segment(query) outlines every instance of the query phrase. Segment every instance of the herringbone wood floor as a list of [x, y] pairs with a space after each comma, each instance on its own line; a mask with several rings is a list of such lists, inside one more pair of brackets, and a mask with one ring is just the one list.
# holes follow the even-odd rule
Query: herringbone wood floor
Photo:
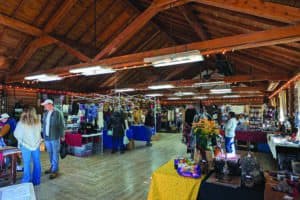
[[[84, 158], [69, 156], [61, 161], [60, 175], [57, 179], [49, 180], [47, 175], [43, 175], [40, 186], [35, 187], [36, 196], [38, 200], [86, 200], [142, 200], [146, 199], [150, 181], [150, 177], [153, 171], [163, 164], [177, 155], [184, 155], [186, 150], [184, 145], [180, 141], [181, 137], [180, 134], [161, 134], [160, 141], [154, 141], [152, 147], [146, 147], [144, 143], [136, 143], [136, 149], [129, 151], [122, 155], [118, 154], [110, 154], [110, 152], [105, 152], [104, 155], [95, 155]], [[256, 155], [262, 164], [264, 169], [273, 169], [274, 162], [269, 154], [257, 153]], [[46, 153], [42, 153], [42, 163], [43, 171], [49, 168], [48, 157]], [[22, 176], [19, 173], [19, 181]], [[244, 154], [247, 152], [240, 152]]]

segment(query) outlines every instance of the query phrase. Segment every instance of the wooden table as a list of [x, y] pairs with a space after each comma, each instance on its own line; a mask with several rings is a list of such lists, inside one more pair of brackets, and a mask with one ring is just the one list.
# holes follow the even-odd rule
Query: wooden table
[[282, 200], [285, 195], [285, 193], [274, 191], [273, 191], [272, 187], [277, 185], [278, 183], [278, 181], [274, 180], [273, 179], [268, 173], [264, 173], [265, 179], [265, 187], [264, 196], [264, 200]]
[[11, 169], [10, 169], [8, 174], [6, 170], [0, 172], [0, 178], [9, 178], [12, 185], [13, 184], [16, 182], [16, 169], [17, 157], [21, 152], [18, 148], [14, 147], [7, 146], [5, 147], [0, 148], [0, 154], [2, 154], [4, 159], [4, 157], [10, 157], [11, 159]]

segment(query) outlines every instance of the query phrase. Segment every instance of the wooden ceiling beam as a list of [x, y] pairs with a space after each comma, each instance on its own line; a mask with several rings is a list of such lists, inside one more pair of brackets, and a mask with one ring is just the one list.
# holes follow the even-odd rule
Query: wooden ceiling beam
[[189, 1], [181, 0], [155, 0], [148, 8], [129, 24], [126, 28], [98, 53], [93, 60], [93, 61], [97, 61], [101, 59], [102, 58], [107, 57], [114, 53], [115, 52], [130, 39], [139, 31], [159, 12], [165, 9], [182, 5], [188, 2]]
[[[130, 69], [132, 67], [128, 65], [125, 69], [122, 65], [129, 63], [143, 62], [143, 59], [147, 57], [159, 56], [177, 52], [184, 52], [194, 50], [200, 50], [204, 54], [212, 54], [221, 53], [225, 51], [230, 51], [242, 49], [246, 49], [258, 47], [274, 45], [286, 43], [291, 42], [300, 41], [300, 24], [298, 25], [293, 25], [271, 29], [271, 30], [260, 31], [256, 32], [231, 36], [204, 41], [191, 43], [177, 46], [154, 50], [138, 53], [104, 59], [96, 62], [86, 63], [62, 67], [56, 69], [46, 70], [40, 72], [47, 73], [66, 73], [69, 69], [73, 68], [77, 68], [85, 66], [99, 65], [103, 65], [110, 66], [115, 69], [120, 70]], [[14, 80], [22, 78], [27, 74], [21, 74], [17, 76], [11, 76], [9, 80]], [[114, 65], [120, 65], [120, 67], [114, 67]], [[140, 67], [148, 67], [144, 65], [139, 66]], [[133, 68], [137, 68], [137, 66], [133, 66]]]
[[65, 0], [58, 10], [56, 12], [51, 18], [46, 25], [43, 30], [45, 33], [49, 33], [53, 31], [54, 29], [61, 21], [69, 12], [74, 5], [76, 4], [77, 0]]
[[194, 30], [198, 36], [199, 36], [202, 41], [206, 40], [210, 39], [209, 38], [206, 32], [204, 31], [202, 26], [201, 26], [197, 17], [192, 11], [192, 7], [188, 5], [184, 5], [178, 8], [183, 15], [186, 20]]
[[2, 25], [18, 31], [30, 35], [37, 37], [41, 36], [43, 33], [44, 32], [40, 29], [25, 23], [21, 21], [19, 21], [10, 17], [8, 17], [2, 14], [0, 14], [0, 24]]
[[285, 81], [289, 80], [290, 77], [286, 75], [280, 74], [268, 74], [264, 75], [258, 74], [254, 74], [256, 75], [240, 75], [230, 76], [224, 77], [224, 81], [227, 82], [231, 83], [238, 82], [249, 82], [266, 81]]
[[265, 18], [286, 23], [295, 24], [299, 22], [300, 22], [300, 9], [288, 6], [280, 5], [275, 3], [265, 2], [261, 0], [234, 0], [236, 1], [228, 0], [190, 0], [190, 2], [194, 2], [212, 6], [233, 11], [247, 14]]
[[[58, 9], [52, 18], [48, 22], [43, 30], [37, 28], [19, 21], [11, 18], [0, 16], [0, 24], [2, 24], [23, 32], [30, 34], [31, 30], [34, 33], [30, 35], [32, 35], [40, 37], [31, 42], [19, 58], [16, 63], [11, 73], [19, 72], [26, 63], [36, 51], [38, 49], [45, 46], [55, 43], [60, 47], [64, 49], [76, 57], [80, 60], [84, 62], [89, 62], [90, 58], [66, 44], [58, 40], [51, 36], [47, 35], [49, 32], [53, 31], [55, 27], [69, 11], [78, 0], [68, 0], [63, 2], [62, 6]], [[24, 28], [24, 30], [21, 29]]]
[[36, 51], [38, 49], [42, 47], [46, 46], [53, 43], [50, 37], [46, 36], [39, 37], [41, 38], [36, 39], [28, 45], [20, 57], [17, 61], [13, 69], [13, 73], [18, 72], [20, 71], [22, 67], [26, 64], [27, 60], [31, 58]]
[[148, 9], [147, 9], [141, 14], [128, 26], [105, 47], [95, 56], [94, 61], [96, 61], [104, 57], [106, 57], [114, 53], [115, 52], [130, 39], [131, 39], [133, 35], [137, 33], [147, 22], [149, 22], [152, 17], [156, 14], [158, 10], [153, 8], [151, 5]]

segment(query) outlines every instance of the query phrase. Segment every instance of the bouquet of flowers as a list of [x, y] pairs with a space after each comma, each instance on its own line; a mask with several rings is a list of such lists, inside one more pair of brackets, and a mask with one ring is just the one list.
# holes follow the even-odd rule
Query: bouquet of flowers
[[194, 123], [193, 124], [193, 134], [195, 134], [196, 138], [196, 145], [201, 148], [205, 149], [209, 149], [212, 145], [215, 145], [216, 141], [216, 137], [220, 134], [218, 126], [216, 122], [211, 120], [204, 119], [200, 119], [198, 122]]

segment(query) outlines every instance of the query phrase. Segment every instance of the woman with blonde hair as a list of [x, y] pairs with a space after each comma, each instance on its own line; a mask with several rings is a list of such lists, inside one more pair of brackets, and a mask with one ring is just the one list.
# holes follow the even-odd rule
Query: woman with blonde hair
[[[39, 147], [41, 142], [41, 124], [36, 112], [35, 108], [31, 107], [25, 109], [21, 115], [20, 120], [17, 124], [14, 134], [15, 137], [18, 141], [19, 146], [22, 152], [22, 156], [24, 168], [22, 182], [31, 182], [35, 185], [39, 185], [40, 183], [41, 172], [40, 151]], [[31, 159], [33, 162], [33, 170], [31, 174]]]

